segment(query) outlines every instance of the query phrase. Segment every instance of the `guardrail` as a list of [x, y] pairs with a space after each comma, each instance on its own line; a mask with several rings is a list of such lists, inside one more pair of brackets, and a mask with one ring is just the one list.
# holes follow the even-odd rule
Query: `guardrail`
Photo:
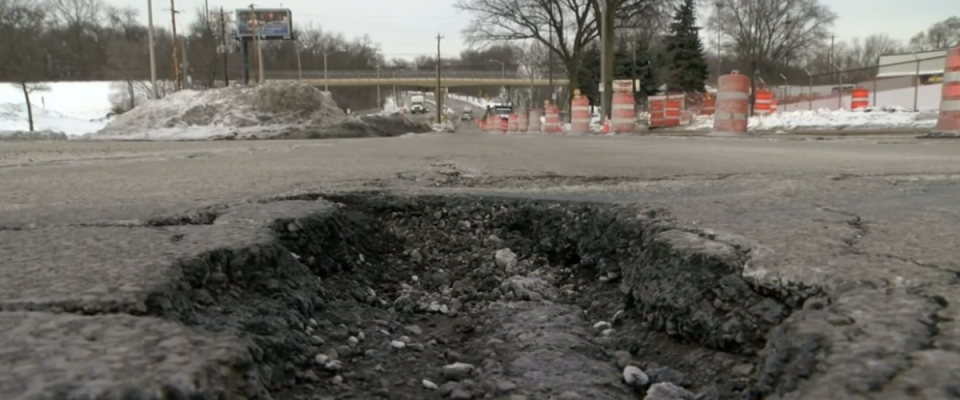
[[[424, 70], [399, 70], [327, 70], [326, 77], [331, 80], [338, 79], [404, 79], [417, 78], [421, 79], [436, 78], [436, 71]], [[530, 79], [528, 77], [516, 72], [484, 71], [478, 71], [449, 69], [441, 71], [441, 78], [478, 79], [484, 79], [495, 80], [500, 79], [507, 80]], [[295, 79], [301, 76], [305, 79], [324, 79], [325, 75], [323, 70], [312, 69], [303, 71], [291, 70], [265, 70], [266, 78]], [[566, 80], [565, 76], [557, 75], [555, 80]]]

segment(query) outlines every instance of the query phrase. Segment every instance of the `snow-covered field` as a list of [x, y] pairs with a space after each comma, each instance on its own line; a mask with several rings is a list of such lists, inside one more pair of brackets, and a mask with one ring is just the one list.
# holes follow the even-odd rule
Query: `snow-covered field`
[[[31, 93], [31, 101], [33, 108], [35, 129], [62, 132], [70, 136], [78, 136], [102, 129], [108, 122], [106, 117], [111, 108], [110, 102], [111, 82], [57, 82], [45, 84], [50, 90]], [[0, 132], [19, 131], [26, 131], [29, 127], [24, 97], [20, 87], [10, 84], [0, 84]]]

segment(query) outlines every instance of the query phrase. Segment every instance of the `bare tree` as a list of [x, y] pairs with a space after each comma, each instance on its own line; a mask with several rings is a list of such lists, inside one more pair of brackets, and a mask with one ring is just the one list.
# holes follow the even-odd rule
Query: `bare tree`
[[0, 43], [0, 75], [5, 75], [15, 82], [14, 86], [20, 89], [23, 94], [30, 132], [34, 131], [34, 120], [30, 94], [36, 91], [43, 91], [49, 89], [44, 85], [37, 83], [43, 76], [45, 67], [45, 55], [39, 38], [43, 34], [44, 16], [43, 11], [39, 4], [31, 0], [0, 0], [0, 37], [4, 38]]
[[103, 5], [100, 0], [50, 0], [48, 4], [50, 23], [63, 27], [64, 43], [72, 58], [72, 62], [76, 63], [81, 70], [90, 71], [92, 62], [90, 52], [87, 47], [94, 47], [98, 40], [97, 35]]
[[910, 39], [910, 49], [914, 51], [922, 51], [940, 49], [945, 47], [960, 46], [960, 17], [952, 16], [945, 20], [935, 23], [925, 32], [921, 32]]
[[752, 78], [752, 88], [756, 85], [757, 73], [772, 78], [778, 77], [781, 68], [795, 64], [829, 37], [831, 27], [838, 16], [818, 0], [718, 0], [721, 5], [719, 14], [715, 12], [707, 23], [714, 29], [719, 29], [728, 39], [724, 46], [729, 53], [736, 56], [740, 64]]

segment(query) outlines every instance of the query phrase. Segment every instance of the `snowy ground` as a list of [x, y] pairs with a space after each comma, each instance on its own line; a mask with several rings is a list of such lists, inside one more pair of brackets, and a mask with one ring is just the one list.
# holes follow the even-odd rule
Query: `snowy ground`
[[[748, 124], [748, 131], [782, 131], [786, 132], [800, 130], [868, 130], [875, 129], [879, 130], [896, 129], [930, 129], [937, 123], [938, 111], [911, 112], [899, 107], [880, 107], [853, 111], [824, 109], [813, 111], [804, 111], [782, 112], [768, 116], [756, 117], [751, 117]], [[712, 130], [714, 122], [712, 116], [699, 116], [685, 129], [692, 130]]]
[[[31, 93], [31, 102], [33, 106], [35, 129], [39, 131], [46, 130], [62, 132], [70, 136], [78, 136], [102, 129], [108, 122], [106, 117], [111, 108], [110, 102], [111, 82], [57, 82], [45, 84], [50, 90]], [[29, 126], [23, 94], [19, 86], [8, 84], [0, 84], [0, 136], [4, 132], [28, 130]]]

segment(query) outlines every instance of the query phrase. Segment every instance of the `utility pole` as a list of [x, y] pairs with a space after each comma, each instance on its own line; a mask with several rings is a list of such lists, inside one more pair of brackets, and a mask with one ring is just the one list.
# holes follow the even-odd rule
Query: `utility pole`
[[150, 66], [151, 86], [151, 99], [155, 100], [159, 98], [157, 83], [156, 58], [155, 53], [154, 28], [153, 19], [153, 4], [152, 0], [147, 0], [148, 6], [148, 49]]
[[192, 82], [190, 75], [190, 71], [189, 66], [187, 48], [189, 43], [185, 35], [181, 48], [183, 60], [182, 74], [184, 83], [184, 88], [189, 88]]
[[262, 84], [265, 80], [262, 53], [261, 33], [259, 24], [258, 23], [254, 4], [250, 4], [252, 29], [254, 37], [254, 44], [256, 51], [255, 60], [256, 58], [257, 74], [258, 74], [257, 81], [258, 84]]
[[722, 1], [717, 1], [716, 6], [716, 10], [717, 14], [716, 18], [717, 28], [717, 67], [718, 87], [719, 85], [719, 77], [722, 76], [721, 47], [722, 34], [721, 23], [722, 25], [721, 17], [721, 13], [724, 5], [723, 5]]
[[548, 5], [548, 14], [549, 18], [548, 23], [548, 39], [550, 44], [548, 47], [548, 78], [549, 96], [551, 101], [555, 100], [554, 95], [555, 91], [553, 83], [553, 56], [554, 56], [552, 48], [553, 42], [553, 0], [549, 0]]
[[604, 89], [601, 93], [601, 101], [600, 124], [603, 125], [606, 121], [608, 106], [607, 95], [606, 91], [607, 87], [606, 83], [609, 78], [607, 75], [608, 51], [609, 53], [608, 43], [610, 38], [607, 37], [608, 33], [608, 25], [607, 16], [609, 12], [608, 7], [608, 0], [600, 0], [601, 18], [601, 74], [600, 83]]
[[173, 53], [174, 81], [175, 89], [179, 91], [182, 87], [182, 78], [179, 57], [179, 50], [178, 37], [176, 27], [176, 15], [180, 12], [175, 9], [175, 0], [170, 0], [171, 5], [169, 10], [171, 13]]
[[220, 30], [222, 42], [221, 41], [222, 51], [223, 75], [225, 88], [229, 86], [228, 65], [228, 51], [225, 26], [226, 24], [226, 15], [224, 12], [223, 7], [220, 7]]
[[438, 33], [436, 37], [437, 41], [437, 58], [436, 93], [436, 102], [437, 108], [436, 112], [437, 116], [437, 123], [442, 123], [443, 107], [443, 103], [441, 91], [441, 41], [444, 37]]

